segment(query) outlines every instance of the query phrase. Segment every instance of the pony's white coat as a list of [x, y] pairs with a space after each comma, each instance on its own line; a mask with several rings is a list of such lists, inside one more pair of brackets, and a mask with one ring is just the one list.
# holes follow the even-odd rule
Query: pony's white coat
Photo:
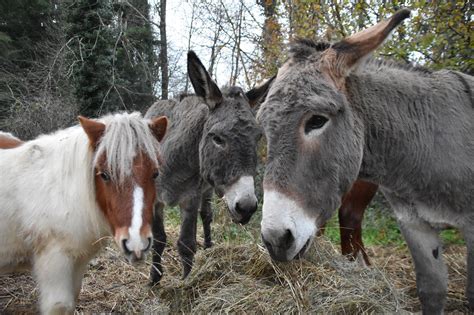
[[[0, 150], [0, 273], [11, 272], [23, 267], [32, 268], [39, 285], [41, 294], [41, 312], [47, 313], [59, 310], [74, 311], [75, 297], [79, 294], [83, 273], [89, 260], [101, 247], [100, 239], [110, 234], [110, 227], [96, 201], [93, 167], [95, 158], [87, 136], [79, 125], [48, 135], [44, 135], [23, 145], [13, 149]], [[141, 150], [149, 155], [152, 160], [157, 162], [158, 142], [151, 134], [147, 122], [138, 114], [118, 114], [101, 119], [108, 125], [98, 149], [98, 154], [106, 151], [109, 158], [108, 162], [117, 177], [122, 178], [128, 174], [131, 168], [123, 171], [123, 167], [131, 166], [136, 151]], [[141, 213], [143, 206], [143, 192], [140, 200], [137, 204], [137, 213]], [[141, 218], [134, 216], [133, 231], [140, 224]], [[124, 147], [133, 144], [133, 148]]]

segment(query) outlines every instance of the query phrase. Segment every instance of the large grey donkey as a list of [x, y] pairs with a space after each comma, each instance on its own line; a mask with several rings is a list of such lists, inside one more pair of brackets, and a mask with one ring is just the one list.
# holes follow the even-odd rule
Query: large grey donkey
[[233, 221], [243, 224], [247, 223], [257, 208], [257, 200], [254, 189], [254, 179], [257, 163], [257, 144], [262, 134], [251, 108], [264, 98], [272, 80], [245, 93], [240, 87], [230, 87], [220, 90], [194, 52], [190, 51], [188, 55], [188, 73], [196, 95], [187, 95], [177, 99], [156, 102], [146, 113], [147, 119], [163, 115], [169, 117], [170, 125], [161, 147], [164, 164], [156, 180], [158, 199], [154, 209], [153, 233], [154, 237], [153, 250], [153, 265], [151, 271], [151, 283], [159, 282], [163, 272], [161, 258], [166, 242], [163, 218], [163, 205], [179, 205], [181, 210], [181, 228], [178, 244], [178, 249], [183, 265], [183, 277], [187, 276], [191, 269], [196, 248], [196, 230], [198, 211], [200, 214], [204, 229], [205, 247], [212, 246], [210, 225], [212, 220], [211, 201], [213, 189], [220, 196], [224, 197]]
[[466, 293], [470, 308], [474, 312], [474, 103], [473, 98], [474, 78], [456, 71], [445, 70], [433, 72], [417, 67], [364, 59], [381, 44], [394, 28], [410, 15], [410, 11], [405, 9], [396, 13], [390, 18], [332, 45], [302, 39], [292, 45], [290, 57], [280, 69], [257, 116], [264, 129], [268, 145], [268, 156], [264, 180], [264, 198], [261, 231], [263, 240], [270, 254], [274, 259], [286, 261], [303, 256], [317, 230], [335, 211], [355, 180], [360, 179], [378, 184], [393, 208], [415, 264], [418, 294], [425, 314], [441, 314], [445, 304], [447, 289], [447, 272], [442, 255], [442, 247], [438, 234], [439, 230], [448, 226], [458, 227], [464, 235], [468, 251], [467, 259], [468, 275]]

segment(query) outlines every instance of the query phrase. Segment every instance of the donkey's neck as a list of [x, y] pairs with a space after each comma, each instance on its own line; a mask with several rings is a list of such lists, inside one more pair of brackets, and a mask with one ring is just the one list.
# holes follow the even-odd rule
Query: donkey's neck
[[434, 191], [441, 188], [437, 186], [449, 185], [463, 180], [468, 172], [473, 173], [472, 155], [474, 151], [474, 140], [472, 120], [474, 113], [472, 102], [462, 83], [458, 80], [457, 75], [447, 71], [427, 73], [382, 67], [376, 71], [367, 71], [354, 74], [349, 77], [347, 83], [348, 97], [355, 114], [363, 125], [365, 138], [364, 155], [359, 177], [376, 183], [402, 196], [412, 195], [413, 191], [426, 195], [426, 191]]

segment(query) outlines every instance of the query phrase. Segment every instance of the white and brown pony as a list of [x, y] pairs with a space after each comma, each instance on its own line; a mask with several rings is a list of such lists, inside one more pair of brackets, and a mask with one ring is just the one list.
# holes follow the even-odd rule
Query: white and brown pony
[[111, 115], [95, 120], [79, 117], [80, 126], [76, 126], [23, 143], [18, 139], [2, 133], [0, 157], [0, 273], [7, 273], [26, 268], [32, 270], [40, 290], [40, 308], [42, 313], [72, 313], [81, 287], [82, 278], [89, 261], [102, 246], [104, 237], [112, 234], [118, 246], [129, 261], [141, 260], [152, 245], [151, 223], [155, 192], [154, 178], [160, 166], [159, 143], [166, 131], [167, 119], [163, 116], [150, 121], [142, 118], [139, 113]]

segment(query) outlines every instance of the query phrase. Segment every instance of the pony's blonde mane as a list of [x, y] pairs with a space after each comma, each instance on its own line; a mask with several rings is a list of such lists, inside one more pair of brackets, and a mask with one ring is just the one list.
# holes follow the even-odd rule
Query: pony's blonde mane
[[102, 122], [106, 125], [106, 129], [97, 147], [94, 158], [94, 166], [97, 162], [101, 155], [105, 153], [107, 168], [109, 168], [111, 179], [122, 183], [126, 176], [131, 175], [133, 161], [136, 155], [141, 152], [149, 157], [152, 162], [157, 166], [159, 165], [159, 143], [155, 136], [153, 135], [149, 125], [149, 121], [144, 119], [138, 111], [130, 114], [126, 113], [115, 114], [103, 117], [98, 120]]

